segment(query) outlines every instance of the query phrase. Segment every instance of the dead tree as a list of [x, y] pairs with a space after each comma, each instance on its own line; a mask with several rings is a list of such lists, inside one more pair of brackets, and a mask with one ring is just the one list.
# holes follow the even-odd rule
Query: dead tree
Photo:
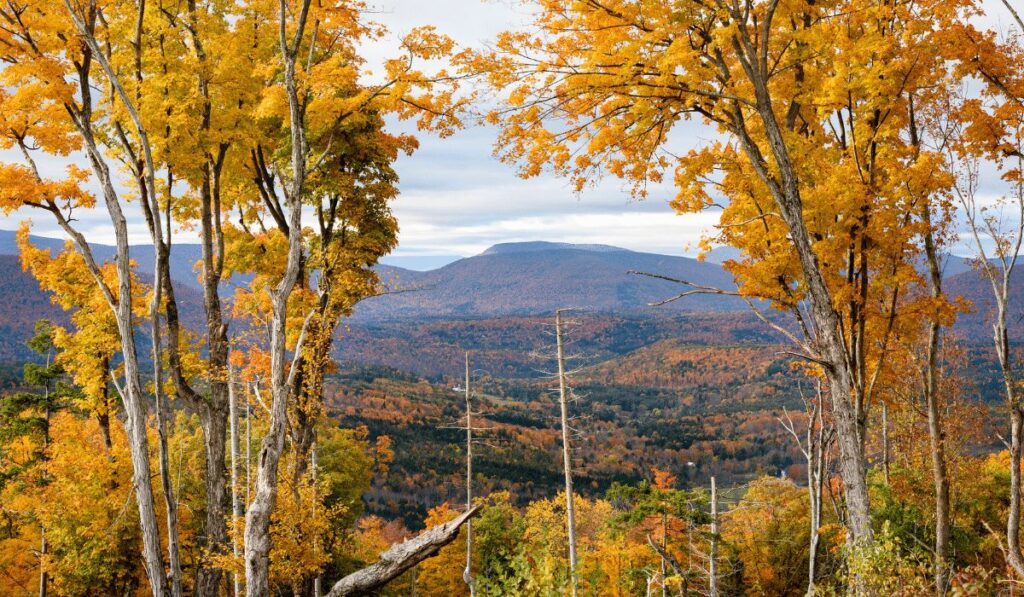
[[[1018, 176], [1014, 184], [1012, 195], [1001, 202], [1010, 208], [1013, 220], [1004, 223], [1001, 214], [997, 215], [978, 205], [976, 198], [979, 178], [978, 161], [971, 159], [965, 159], [950, 150], [948, 155], [958, 179], [954, 189], [964, 213], [970, 236], [974, 242], [976, 262], [984, 278], [989, 281], [994, 302], [993, 335], [994, 345], [1004, 387], [1006, 404], [1010, 415], [1010, 473], [1009, 506], [1006, 530], [1007, 546], [1006, 555], [1008, 563], [1019, 575], [1024, 576], [1024, 561], [1020, 541], [1022, 479], [1020, 470], [1022, 449], [1024, 442], [1024, 404], [1021, 399], [1015, 369], [1016, 364], [1011, 352], [1007, 319], [1010, 302], [1011, 278], [1016, 267], [1024, 235], [1024, 186]], [[1018, 150], [1015, 157], [1018, 170], [1024, 167], [1024, 163]], [[994, 241], [993, 255], [986, 248], [985, 237]]]
[[561, 425], [563, 449], [563, 465], [565, 478], [566, 508], [566, 519], [568, 539], [571, 593], [575, 597], [577, 593], [578, 584], [575, 515], [573, 499], [573, 488], [570, 438], [568, 418], [568, 396], [569, 392], [566, 375], [562, 317], [563, 309], [558, 309], [555, 314], [556, 340]]
[[[465, 354], [465, 393], [466, 445], [466, 512], [472, 511], [472, 464], [473, 454], [472, 449], [473, 437], [470, 362], [468, 350]], [[472, 575], [472, 519], [466, 519], [466, 566], [464, 571], [463, 578], [469, 589], [471, 597], [475, 597], [476, 592], [474, 579]]]
[[[464, 355], [465, 363], [465, 388], [454, 387], [452, 391], [465, 393], [465, 409], [462, 423], [443, 428], [460, 430], [465, 432], [466, 476], [466, 512], [473, 510], [473, 469], [474, 445], [479, 445], [480, 438], [476, 432], [485, 431], [492, 428], [478, 426], [474, 421], [474, 417], [481, 413], [473, 410], [472, 393], [472, 371], [470, 367], [470, 354], [467, 350]], [[466, 565], [463, 572], [463, 579], [466, 583], [471, 595], [476, 595], [476, 588], [472, 568], [473, 540], [471, 519], [466, 520]]]
[[821, 390], [821, 385], [818, 381], [816, 399], [810, 401], [800, 394], [807, 411], [807, 423], [802, 437], [789, 413], [784, 410], [785, 420], [778, 418], [784, 428], [794, 439], [807, 464], [807, 477], [810, 506], [810, 530], [807, 596], [814, 596], [817, 572], [816, 565], [818, 550], [820, 543], [820, 531], [822, 518], [823, 488], [827, 467], [828, 454], [834, 437], [834, 429], [830, 424], [826, 425], [824, 417], [824, 396]]
[[709, 576], [709, 597], [718, 597], [717, 546], [719, 531], [719, 518], [716, 479], [713, 475], [710, 480], [711, 518], [711, 529], [708, 572]]

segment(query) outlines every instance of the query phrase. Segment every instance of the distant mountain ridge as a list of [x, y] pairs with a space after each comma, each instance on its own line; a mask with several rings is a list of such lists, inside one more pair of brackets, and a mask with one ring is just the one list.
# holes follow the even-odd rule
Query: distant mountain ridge
[[[735, 288], [732, 277], [719, 263], [629, 250], [607, 245], [533, 241], [497, 244], [475, 256], [460, 259], [433, 270], [419, 271], [382, 264], [377, 269], [388, 291], [382, 296], [368, 298], [356, 306], [350, 324], [362, 326], [391, 321], [421, 321], [455, 319], [483, 319], [551, 314], [557, 308], [571, 308], [594, 315], [607, 314], [642, 316], [646, 314], [745, 312], [748, 306], [738, 298], [716, 295], [692, 295], [654, 309], [648, 304], [667, 299], [687, 290], [684, 285], [628, 273], [642, 271], [725, 289]], [[14, 232], [0, 230], [0, 271], [5, 283], [0, 285], [0, 304], [8, 306], [0, 320], [0, 327], [10, 332], [0, 339], [0, 355], [5, 351], [4, 343], [22, 345], [34, 319], [58, 315], [30, 276], [19, 268]], [[987, 284], [967, 259], [949, 256], [945, 264], [947, 292], [972, 300], [974, 310], [961, 316], [955, 330], [968, 341], [988, 340], [987, 319], [992, 307]], [[178, 285], [184, 318], [202, 322], [201, 299], [195, 264], [201, 257], [200, 245], [179, 243], [172, 248], [172, 277]], [[152, 273], [152, 246], [134, 245], [130, 250], [144, 279]], [[1010, 315], [1015, 332], [1024, 332], [1024, 301], [1019, 301]], [[31, 240], [36, 246], [60, 251], [64, 241], [32, 236]], [[114, 253], [113, 246], [97, 244], [92, 247], [98, 260], [110, 259]], [[715, 261], [739, 257], [734, 251], [716, 249]], [[1014, 276], [1014, 291], [1024, 292], [1024, 272]]]
[[[194, 289], [201, 289], [195, 264], [202, 256], [201, 245], [192, 243], [173, 243], [169, 262], [172, 279]], [[129, 256], [135, 261], [139, 272], [152, 275], [154, 268], [154, 252], [151, 244], [129, 245]], [[0, 230], [0, 255], [20, 255], [16, 240], [16, 232]], [[55, 254], [64, 249], [65, 240], [31, 235], [30, 242], [36, 247], [49, 250]], [[116, 247], [92, 242], [90, 246], [97, 261], [102, 262], [113, 258]]]
[[[707, 286], [730, 289], [735, 287], [731, 276], [720, 265], [702, 262], [692, 258], [639, 252], [605, 245], [575, 245], [566, 243], [527, 242], [498, 244], [478, 255], [462, 259], [435, 270], [418, 272], [383, 265], [378, 271], [391, 293], [363, 301], [355, 309], [355, 320], [424, 319], [471, 317], [487, 317], [549, 313], [558, 308], [575, 308], [583, 311], [618, 313], [651, 310], [649, 303], [664, 300], [686, 290], [687, 286], [630, 273], [636, 271], [663, 275]], [[695, 295], [664, 305], [663, 310], [732, 311], [746, 309], [745, 303], [737, 298], [717, 295]]]

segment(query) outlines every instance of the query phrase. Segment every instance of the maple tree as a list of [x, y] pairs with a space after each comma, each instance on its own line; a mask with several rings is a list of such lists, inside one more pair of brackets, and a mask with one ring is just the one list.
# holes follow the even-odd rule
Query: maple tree
[[[924, 149], [908, 138], [916, 113], [941, 100], [956, 59], [954, 35], [970, 36], [972, 3], [942, 1], [877, 5], [855, 1], [806, 4], [782, 2], [699, 2], [683, 6], [640, 0], [607, 2], [536, 2], [534, 29], [500, 35], [494, 51], [480, 54], [477, 65], [501, 93], [502, 105], [489, 116], [500, 127], [499, 150], [504, 158], [521, 163], [524, 176], [538, 175], [546, 166], [572, 179], [579, 190], [604, 173], [624, 179], [638, 196], [647, 195], [647, 186], [670, 176], [678, 191], [671, 204], [681, 213], [721, 207], [719, 231], [708, 239], [740, 248], [743, 256], [727, 263], [742, 296], [767, 300], [792, 317], [792, 327], [775, 325], [826, 380], [836, 426], [852, 540], [869, 543], [871, 531], [864, 442], [877, 379], [885, 374], [894, 329], [909, 311], [903, 303], [913, 287], [923, 285], [913, 266], [929, 212], [935, 237], [948, 222], [934, 209], [921, 207], [948, 192], [952, 183], [939, 151]], [[691, 118], [721, 133], [720, 138], [688, 152], [674, 151], [672, 131]], [[683, 294], [708, 290], [696, 286]]]

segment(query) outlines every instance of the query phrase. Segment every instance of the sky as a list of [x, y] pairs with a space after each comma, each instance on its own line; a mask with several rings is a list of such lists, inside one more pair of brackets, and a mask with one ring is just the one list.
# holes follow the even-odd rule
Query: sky
[[[388, 262], [409, 266], [433, 267], [461, 256], [474, 255], [497, 243], [535, 240], [609, 244], [634, 250], [676, 255], [696, 255], [698, 241], [717, 222], [717, 212], [678, 215], [667, 205], [674, 193], [670, 185], [653, 186], [644, 201], [633, 200], [625, 187], [615, 179], [603, 180], [577, 194], [565, 180], [548, 173], [525, 181], [517, 176], [514, 165], [499, 162], [492, 154], [497, 130], [483, 126], [470, 126], [447, 139], [420, 134], [420, 149], [397, 163], [401, 194], [392, 206], [400, 224], [400, 244]], [[463, 46], [480, 47], [502, 30], [522, 27], [530, 17], [521, 3], [511, 0], [370, 0], [374, 19], [388, 26], [389, 36], [364, 48], [370, 66], [396, 54], [399, 36], [417, 25], [432, 24]], [[113, 234], [104, 209], [78, 213], [78, 226], [92, 242], [113, 243]], [[696, 123], [684, 123], [671, 139], [673, 153], [678, 154], [707, 141], [714, 132]], [[43, 215], [23, 211], [0, 217], [0, 230], [14, 230], [24, 218], [35, 215], [33, 233], [43, 236], [61, 237], [56, 225]], [[129, 209], [131, 241], [144, 244], [149, 239], [140, 215]], [[1006, 30], [1009, 19], [996, 16], [1006, 12], [998, 0], [988, 1], [990, 25]], [[55, 173], [61, 164], [48, 161], [42, 168]], [[195, 242], [184, 231], [175, 242]], [[397, 128], [411, 130], [409, 124], [393, 123]]]
[[[678, 255], [694, 255], [701, 233], [717, 220], [716, 214], [677, 215], [667, 204], [673, 193], [669, 186], [653, 187], [646, 201], [634, 201], [620, 182], [608, 179], [579, 194], [563, 179], [550, 174], [525, 181], [516, 175], [515, 166], [499, 162], [492, 154], [497, 132], [493, 127], [469, 126], [444, 140], [430, 135], [419, 135], [421, 149], [397, 162], [401, 194], [392, 206], [400, 224], [400, 245], [392, 255], [408, 265], [418, 261], [432, 265], [455, 257], [474, 255], [497, 243], [534, 240], [608, 244], [636, 250]], [[373, 18], [389, 27], [389, 36], [363, 49], [371, 66], [395, 55], [399, 36], [417, 25], [432, 24], [464, 46], [481, 47], [503, 30], [527, 24], [529, 16], [518, 2], [501, 0], [372, 0]], [[79, 212], [77, 225], [91, 242], [113, 243], [113, 232], [102, 207], [89, 213]], [[27, 217], [33, 217], [33, 233], [42, 236], [61, 237], [60, 229], [44, 215], [25, 210], [0, 217], [0, 230], [13, 230]], [[129, 209], [132, 243], [145, 243], [149, 239], [140, 215]], [[57, 172], [63, 165], [56, 161], [42, 164], [44, 170]], [[176, 242], [194, 242], [189, 233], [182, 233]], [[399, 129], [411, 129], [411, 125], [395, 123]]]
[[[717, 221], [716, 213], [678, 215], [667, 205], [674, 193], [669, 184], [650, 188], [648, 198], [638, 202], [618, 180], [607, 179], [577, 194], [564, 179], [548, 174], [525, 181], [518, 176], [514, 165], [499, 162], [492, 154], [497, 132], [494, 128], [480, 126], [468, 128], [445, 140], [421, 135], [421, 148], [412, 156], [398, 162], [402, 193], [394, 206], [400, 227], [400, 243], [396, 256], [437, 255], [474, 255], [497, 243], [533, 240], [608, 244], [636, 250], [678, 255], [695, 255], [701, 235]], [[529, 22], [529, 14], [521, 3], [507, 0], [435, 0], [429, 4], [431, 22], [462, 45], [479, 48], [503, 30], [522, 27]], [[393, 50], [394, 35], [422, 23], [424, 4], [412, 0], [380, 0], [378, 20], [389, 25], [393, 38], [367, 51], [373, 61]], [[687, 127], [676, 150], [684, 151], [702, 141], [699, 127]]]

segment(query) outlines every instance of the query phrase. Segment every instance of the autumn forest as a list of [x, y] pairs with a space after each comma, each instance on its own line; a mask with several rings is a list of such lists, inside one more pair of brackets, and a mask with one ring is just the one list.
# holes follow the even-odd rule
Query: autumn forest
[[[1024, 595], [1024, 262], [1024, 4], [1006, 0], [520, 0], [500, 4], [516, 16], [492, 35], [451, 36], [436, 22], [479, 0], [416, 3], [416, 27], [367, 0], [0, 0], [0, 299], [0, 596], [445, 596]], [[509, 232], [486, 250], [430, 269], [400, 268], [387, 260], [430, 235], [440, 244], [508, 225], [460, 221], [459, 210], [522, 204], [539, 212], [520, 219], [542, 238], [549, 204], [582, 206], [609, 182], [630, 216], [559, 216], [571, 236], [605, 243], [540, 242]], [[562, 197], [535, 198], [485, 186], [459, 194], [450, 177], [472, 179], [486, 158], [521, 181], [556, 181]], [[427, 225], [396, 206], [424, 188], [446, 195], [452, 208]], [[680, 223], [673, 255], [610, 246], [626, 237], [636, 247]], [[450, 170], [417, 164], [425, 146], [444, 149]], [[486, 135], [485, 159], [459, 139]]]

